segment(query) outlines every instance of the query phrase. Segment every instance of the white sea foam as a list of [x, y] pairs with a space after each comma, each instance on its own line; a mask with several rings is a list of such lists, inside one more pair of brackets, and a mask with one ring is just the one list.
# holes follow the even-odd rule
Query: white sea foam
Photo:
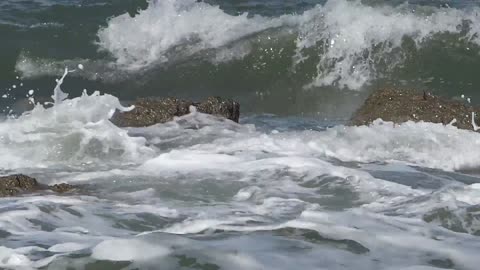
[[475, 168], [480, 166], [478, 153], [474, 150], [480, 142], [480, 137], [478, 133], [471, 131], [457, 129], [456, 127], [422, 122], [417, 123], [409, 122], [398, 125], [391, 122], [384, 122], [377, 120], [373, 125], [356, 127], [337, 127], [329, 130], [320, 136], [317, 142], [313, 137], [307, 145], [311, 150], [315, 149], [321, 152], [326, 156], [346, 161], [373, 162], [404, 162], [408, 164], [440, 169], [450, 171], [465, 168]]
[[188, 142], [192, 147], [168, 150], [145, 162], [138, 170], [165, 172], [179, 170], [183, 171], [216, 170], [248, 171], [252, 168], [283, 166], [293, 168], [316, 167], [329, 167], [329, 163], [321, 159], [332, 158], [347, 162], [397, 162], [451, 171], [466, 168], [479, 167], [479, 155], [474, 146], [480, 143], [480, 139], [477, 133], [439, 124], [409, 122], [399, 125], [387, 122], [377, 121], [372, 126], [350, 127], [338, 126], [323, 132], [312, 131], [300, 132], [301, 131], [265, 134], [255, 131], [253, 127], [237, 125], [195, 112], [169, 123], [146, 128], [123, 130], [113, 125], [109, 120], [115, 110], [125, 110], [114, 96], [101, 95], [97, 92], [68, 100], [58, 85], [55, 96], [55, 106], [46, 109], [39, 105], [32, 111], [24, 114], [17, 119], [10, 119], [0, 123], [0, 141], [9, 155], [8, 159], [0, 159], [0, 165], [5, 169], [19, 168], [32, 166], [43, 167], [50, 163], [71, 165], [92, 162], [97, 159], [101, 159], [105, 162], [140, 162], [155, 155], [156, 149], [144, 146], [149, 141], [158, 145], [161, 149], [178, 141]]
[[116, 110], [124, 111], [129, 109], [122, 106], [116, 97], [106, 94], [95, 92], [90, 95], [86, 93], [79, 97], [71, 99], [66, 99], [68, 95], [61, 91], [60, 86], [68, 72], [67, 70], [63, 77], [59, 80], [52, 97], [54, 102], [54, 107], [46, 108], [38, 104], [32, 111], [25, 113], [16, 119], [8, 119], [0, 123], [0, 144], [4, 154], [0, 161], [0, 169], [10, 169], [24, 167], [44, 167], [50, 164], [78, 165], [91, 163], [99, 158], [114, 159], [126, 162], [134, 162], [154, 152], [144, 145], [145, 141], [143, 138], [133, 138], [128, 136], [127, 132], [113, 125], [109, 120]]
[[144, 241], [133, 239], [124, 239], [120, 240], [107, 240], [102, 242], [92, 249], [92, 257], [101, 260], [122, 261], [143, 260], [147, 260], [156, 258], [167, 255], [170, 251], [166, 248], [162, 248], [161, 246], [148, 244]]
[[[243, 130], [237, 129], [238, 133], [234, 136], [221, 137], [211, 143], [204, 143], [195, 145], [189, 148], [175, 149], [146, 162], [140, 169], [156, 171], [162, 167], [166, 170], [206, 170], [210, 169], [240, 171], [248, 171], [253, 168], [285, 165], [292, 168], [313, 167], [326, 167], [331, 166], [321, 158], [332, 158], [347, 162], [361, 162], [365, 163], [380, 162], [402, 162], [407, 164], [440, 169], [449, 171], [480, 166], [479, 160], [480, 155], [476, 148], [480, 143], [480, 137], [478, 133], [471, 131], [458, 129], [453, 126], [421, 122], [417, 123], [407, 122], [399, 125], [394, 123], [377, 120], [372, 125], [355, 127], [338, 126], [324, 131], [304, 131], [286, 132], [278, 134], [265, 134], [247, 129]], [[170, 124], [148, 128], [144, 130], [147, 134], [158, 129], [160, 137], [165, 136], [160, 130], [164, 127], [168, 128]], [[207, 126], [196, 131], [196, 136], [207, 136], [212, 131]], [[265, 153], [269, 153], [268, 158], [264, 158]], [[190, 115], [183, 119], [195, 117]]]
[[[0, 267], [10, 269], [49, 267], [62, 269], [74, 265], [81, 268], [100, 259], [104, 264], [129, 261], [132, 268], [149, 269], [161, 264], [167, 269], [177, 269], [181, 259], [197, 267], [209, 263], [227, 269], [290, 269], [300, 266], [304, 269], [396, 269], [429, 267], [440, 261], [453, 264], [453, 268], [475, 270], [479, 263], [480, 242], [474, 234], [480, 229], [477, 218], [480, 184], [464, 184], [463, 175], [452, 172], [457, 169], [480, 167], [478, 149], [480, 138], [478, 133], [440, 124], [407, 122], [399, 125], [379, 120], [368, 126], [354, 127], [338, 126], [321, 131], [261, 131], [252, 124], [243, 125], [194, 111], [167, 123], [144, 128], [120, 129], [109, 122], [113, 109], [125, 110], [114, 96], [95, 94], [67, 98], [58, 81], [54, 106], [48, 109], [38, 106], [30, 113], [0, 123], [1, 145], [6, 154], [0, 161], [2, 170], [32, 170], [44, 184], [61, 181], [80, 183], [79, 193], [56, 196], [53, 192], [0, 199]], [[452, 215], [430, 220], [423, 218], [441, 208]], [[420, 176], [417, 183], [402, 181], [415, 174]], [[58, 145], [72, 150], [50, 153]], [[437, 180], [435, 187], [415, 185]], [[373, 173], [401, 180], [393, 183]], [[460, 230], [449, 225], [454, 222], [460, 224]], [[86, 148], [93, 140], [99, 141]]]

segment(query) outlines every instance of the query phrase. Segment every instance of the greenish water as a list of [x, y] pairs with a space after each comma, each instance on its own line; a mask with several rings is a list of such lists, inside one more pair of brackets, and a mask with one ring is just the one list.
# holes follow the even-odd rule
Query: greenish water
[[[73, 69], [81, 62], [86, 68], [77, 72], [67, 85], [73, 95], [79, 95], [84, 89], [105, 91], [126, 100], [141, 96], [175, 96], [198, 98], [213, 95], [233, 97], [241, 101], [246, 112], [319, 116], [324, 118], [345, 119], [357, 107], [371, 90], [386, 86], [408, 87], [428, 90], [456, 98], [463, 94], [475, 101], [479, 100], [476, 88], [479, 82], [475, 72], [480, 66], [480, 59], [477, 38], [477, 9], [475, 1], [450, 1], [447, 5], [434, 1], [414, 1], [407, 4], [401, 1], [370, 1], [356, 2], [292, 1], [207, 1], [204, 13], [213, 14], [210, 19], [177, 4], [158, 4], [147, 9], [148, 2], [140, 0], [105, 1], [3, 1], [0, 7], [0, 35], [2, 39], [0, 50], [0, 89], [10, 97], [2, 100], [2, 107], [10, 106], [32, 89], [38, 98], [50, 96], [52, 78], [59, 76], [66, 65]], [[175, 23], [174, 13], [190, 15], [177, 30], [167, 31], [169, 23]], [[108, 19], [125, 13], [143, 20], [139, 23], [123, 18], [115, 20]], [[113, 35], [122, 37], [123, 46], [114, 43], [113, 37], [101, 36], [102, 29]], [[337, 37], [346, 41], [329, 49], [330, 42]], [[135, 29], [150, 29], [148, 35], [135, 34]], [[157, 44], [149, 53], [141, 51], [152, 42]], [[122, 57], [136, 58], [137, 62], [121, 63]], [[222, 19], [233, 28], [224, 30], [220, 27]], [[115, 31], [115, 26], [129, 28], [124, 33]], [[248, 19], [244, 20], [235, 17], [248, 12]], [[202, 22], [199, 29], [195, 28], [195, 21]], [[17, 75], [21, 79], [22, 87], [18, 87]], [[155, 52], [150, 59], [141, 57]], [[331, 103], [338, 107], [332, 112]], [[381, 30], [382, 25], [391, 30]], [[21, 106], [15, 105], [16, 110], [21, 110]]]

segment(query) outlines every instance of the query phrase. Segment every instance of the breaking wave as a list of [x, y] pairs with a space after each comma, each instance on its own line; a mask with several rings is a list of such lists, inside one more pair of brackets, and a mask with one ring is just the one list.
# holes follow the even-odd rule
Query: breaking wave
[[302, 71], [302, 66], [308, 65], [313, 77], [305, 85], [315, 86], [334, 85], [356, 90], [402, 65], [414, 52], [426, 46], [439, 35], [447, 35], [450, 42], [463, 42], [476, 48], [480, 44], [478, 36], [480, 22], [476, 8], [468, 10], [459, 10], [452, 8], [445, 8], [410, 6], [406, 4], [394, 7], [388, 6], [368, 6], [358, 1], [332, 0], [306, 11], [302, 14], [269, 17], [247, 14], [229, 15], [217, 6], [191, 0], [170, 0], [166, 1], [149, 1], [148, 9], [140, 11], [134, 18], [126, 14], [109, 19], [107, 26], [98, 31], [99, 47], [114, 57], [119, 68], [132, 71], [144, 70], [153, 66], [167, 66], [198, 58], [215, 63], [223, 63], [242, 59], [251, 54], [258, 55], [260, 68], [273, 63], [268, 59], [279, 54], [287, 54], [291, 60], [288, 67], [282, 67], [294, 73]]

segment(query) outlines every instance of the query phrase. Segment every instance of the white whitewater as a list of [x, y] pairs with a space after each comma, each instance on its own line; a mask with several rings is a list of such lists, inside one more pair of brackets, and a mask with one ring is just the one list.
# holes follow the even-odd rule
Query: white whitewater
[[239, 124], [194, 112], [168, 123], [145, 128], [120, 129], [108, 121], [114, 110], [128, 110], [112, 95], [96, 93], [68, 99], [60, 87], [67, 70], [55, 89], [56, 103], [48, 109], [38, 104], [32, 112], [0, 123], [0, 168], [4, 173], [23, 172], [36, 176], [40, 182], [48, 184], [63, 182], [82, 185], [82, 191], [74, 195], [38, 194], [0, 199], [0, 267], [8, 269], [59, 269], [92, 267], [118, 269], [177, 269], [181, 267], [207, 269], [436, 269], [443, 268], [475, 270], [479, 264], [480, 200], [480, 178], [455, 171], [480, 167], [480, 137], [477, 133], [437, 124], [409, 122], [401, 125], [378, 121], [369, 127], [352, 127], [338, 126], [324, 130], [320, 127], [316, 130], [290, 129], [280, 122], [275, 130], [262, 126], [258, 118], [244, 118], [247, 123]]

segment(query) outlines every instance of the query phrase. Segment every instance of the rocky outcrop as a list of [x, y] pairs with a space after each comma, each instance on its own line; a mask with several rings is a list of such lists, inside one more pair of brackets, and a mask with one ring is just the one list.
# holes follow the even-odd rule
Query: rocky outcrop
[[190, 106], [195, 106], [199, 112], [210, 114], [226, 118], [236, 122], [239, 122], [240, 106], [236, 101], [228, 99], [223, 99], [219, 97], [209, 97], [206, 101], [200, 102], [195, 102], [183, 100], [175, 98], [141, 98], [132, 104], [136, 107], [132, 110], [124, 113], [117, 112], [112, 118], [112, 122], [118, 126], [123, 127], [143, 127], [153, 125], [159, 123], [164, 123], [172, 120], [176, 116], [181, 116], [190, 113]]
[[404, 90], [387, 88], [375, 92], [369, 96], [361, 108], [352, 117], [350, 123], [353, 125], [367, 125], [379, 118], [385, 121], [391, 121], [395, 123], [400, 123], [408, 121], [419, 121], [448, 124], [451, 123], [459, 128], [464, 129], [473, 130], [476, 125], [472, 124], [472, 113], [479, 113], [480, 109], [467, 104], [461, 101], [451, 100], [440, 97], [424, 92], [419, 92], [412, 90]]
[[34, 191], [38, 189], [39, 185], [35, 178], [33, 178], [20, 174], [12, 175], [8, 176], [0, 177], [0, 197], [9, 196], [13, 196], [18, 194], [22, 192]]
[[4, 176], [0, 177], [0, 197], [15, 196], [24, 193], [40, 191], [45, 190], [51, 190], [60, 193], [66, 192], [72, 190], [74, 186], [64, 183], [51, 186], [47, 186], [39, 184], [36, 179], [25, 175], [19, 174]]

